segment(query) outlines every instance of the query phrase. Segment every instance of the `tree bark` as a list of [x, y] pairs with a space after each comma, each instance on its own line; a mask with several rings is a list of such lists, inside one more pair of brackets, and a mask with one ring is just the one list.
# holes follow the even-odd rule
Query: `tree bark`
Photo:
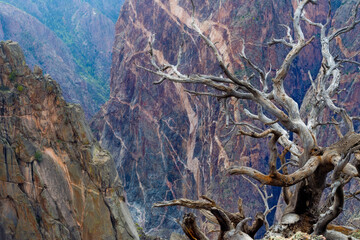
[[209, 240], [205, 235], [199, 228], [196, 223], [196, 219], [195, 215], [191, 213], [188, 213], [183, 216], [183, 220], [181, 224], [181, 226], [184, 232], [188, 237], [189, 239], [194, 240]]

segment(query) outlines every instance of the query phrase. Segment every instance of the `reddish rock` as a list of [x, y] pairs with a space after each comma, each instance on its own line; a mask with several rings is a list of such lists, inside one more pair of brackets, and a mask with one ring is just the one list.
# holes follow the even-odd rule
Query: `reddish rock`
[[[102, 0], [78, 1], [74, 0], [65, 2], [59, 0], [47, 2], [31, 1], [15, 1], [7, 0], [0, 4], [0, 40], [13, 40], [18, 42], [24, 50], [28, 65], [32, 67], [38, 65], [47, 73], [57, 79], [63, 91], [64, 97], [67, 101], [80, 104], [83, 108], [88, 119], [94, 115], [108, 98], [109, 90], [109, 80], [111, 60], [111, 54], [114, 37], [114, 27], [116, 19], [113, 12], [120, 9], [121, 1], [108, 1], [105, 5]], [[112, 8], [107, 4], [112, 4]]]
[[113, 159], [108, 152], [102, 149], [93, 137], [89, 127], [85, 121], [84, 114], [79, 105], [70, 104], [65, 101], [61, 95], [59, 85], [48, 75], [43, 76], [41, 69], [37, 67], [34, 73], [27, 67], [22, 51], [16, 42], [8, 41], [0, 43], [0, 149], [0, 219], [0, 239], [110, 239], [138, 239], [135, 226], [125, 203], [123, 188], [116, 171]]
[[[92, 121], [92, 126], [102, 146], [113, 154], [126, 191], [131, 211], [137, 222], [148, 231], [169, 236], [169, 229], [179, 228], [175, 220], [182, 215], [184, 209], [178, 208], [156, 209], [150, 208], [154, 202], [183, 197], [196, 199], [203, 194], [207, 194], [231, 210], [236, 208], [237, 199], [240, 195], [244, 200], [246, 214], [253, 217], [256, 211], [262, 210], [262, 203], [255, 190], [241, 178], [226, 176], [226, 168], [232, 165], [244, 165], [253, 167], [263, 171], [267, 168], [267, 140], [255, 141], [247, 137], [236, 136], [236, 130], [225, 127], [224, 115], [217, 100], [209, 97], [193, 97], [185, 92], [184, 88], [202, 90], [201, 86], [183, 86], [167, 82], [155, 87], [152, 83], [159, 78], [137, 67], [137, 65], [150, 67], [147, 51], [149, 35], [155, 34], [154, 50], [159, 62], [163, 63], [176, 61], [178, 49], [184, 36], [184, 52], [180, 69], [186, 73], [203, 73], [222, 74], [221, 69], [217, 65], [211, 52], [190, 27], [190, 1], [180, 0], [157, 0], [143, 1], [127, 0], [123, 6], [116, 27], [116, 36], [113, 51], [113, 63], [111, 73], [111, 90], [110, 99]], [[277, 69], [287, 52], [287, 48], [280, 46], [269, 47], [266, 43], [273, 37], [281, 38], [287, 31], [278, 24], [288, 24], [291, 20], [291, 1], [196, 1], [196, 18], [202, 31], [214, 41], [231, 69], [238, 75], [250, 75], [249, 67], [238, 57], [242, 47], [242, 37], [246, 41], [246, 55], [263, 67]], [[321, 59], [318, 40], [307, 47], [294, 62], [286, 84], [290, 94], [299, 102], [310, 84], [307, 73], [309, 69], [314, 74], [319, 67]], [[322, 3], [312, 11], [308, 11], [310, 18], [321, 21], [327, 14], [327, 6]], [[358, 86], [354, 80], [353, 89], [349, 94], [353, 98], [354, 114], [359, 101], [354, 95]], [[343, 13], [345, 5], [340, 9], [334, 8], [334, 15], [337, 19], [348, 17]], [[316, 31], [315, 27], [306, 26], [306, 35], [310, 38]], [[234, 102], [232, 108], [244, 107], [254, 109], [246, 103], [240, 104]], [[341, 51], [354, 53], [359, 50], [359, 43], [356, 49], [345, 48]], [[358, 29], [342, 39], [358, 36]], [[350, 75], [355, 76], [356, 69], [347, 66]], [[268, 190], [278, 196], [278, 189], [274, 188]], [[323, 139], [329, 138], [326, 132]], [[239, 117], [235, 111], [234, 119]]]

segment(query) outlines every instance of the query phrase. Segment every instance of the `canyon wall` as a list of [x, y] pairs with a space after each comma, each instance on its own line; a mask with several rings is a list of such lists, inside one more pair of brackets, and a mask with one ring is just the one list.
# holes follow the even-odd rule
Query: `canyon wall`
[[[184, 43], [180, 70], [186, 73], [208, 73], [220, 75], [223, 73], [216, 63], [214, 56], [207, 46], [191, 28], [191, 8], [190, 1], [182, 0], [151, 0], [147, 1], [127, 0], [123, 6], [117, 22], [111, 73], [110, 98], [95, 117], [91, 125], [103, 147], [109, 150], [114, 157], [120, 177], [123, 182], [130, 208], [135, 220], [144, 228], [147, 233], [168, 236], [173, 229], [179, 229], [176, 219], [180, 219], [185, 209], [174, 207], [160, 209], [152, 208], [152, 204], [159, 201], [185, 197], [195, 199], [202, 195], [208, 195], [230, 210], [235, 210], [238, 197], [243, 197], [246, 213], [252, 217], [258, 211], [262, 211], [262, 201], [254, 188], [240, 177], [231, 177], [227, 175], [226, 168], [233, 165], [246, 165], [263, 171], [267, 170], [267, 141], [237, 135], [236, 127], [226, 128], [221, 103], [217, 99], [209, 97], [194, 97], [183, 90], [205, 90], [200, 86], [181, 85], [165, 82], [159, 86], [152, 85], [159, 78], [137, 66], [151, 67], [148, 52], [148, 38], [155, 33], [154, 52], [160, 63], [176, 63], [179, 46]], [[247, 56], [261, 67], [269, 69], [271, 64], [273, 74], [280, 65], [288, 50], [285, 46], [268, 46], [267, 42], [273, 37], [280, 38], [286, 35], [286, 29], [279, 24], [290, 24], [294, 1], [287, 0], [277, 1], [232, 1], [202, 0], [196, 2], [196, 21], [203, 33], [216, 43], [226, 62], [234, 73], [240, 76], [251, 76], [250, 67], [243, 62], [239, 56], [242, 48], [242, 38], [245, 42]], [[300, 104], [310, 84], [308, 71], [315, 75], [320, 66], [319, 39], [316, 39], [296, 58], [286, 81], [286, 89]], [[343, 70], [345, 74], [344, 85], [348, 90], [337, 96], [340, 100], [346, 100], [344, 106], [354, 114], [358, 113], [359, 74], [356, 66], [346, 65]], [[338, 38], [332, 49], [341, 56], [359, 58], [359, 26], [354, 31]], [[333, 24], [337, 27], [344, 25], [354, 1], [333, 1]], [[314, 21], [324, 21], [328, 11], [327, 1], [307, 9], [307, 15]], [[234, 101], [231, 106], [235, 109], [233, 119], [243, 119], [239, 112], [242, 107], [255, 111], [254, 107], [246, 103]], [[336, 140], [336, 135], [333, 129], [323, 129], [323, 145]], [[308, 38], [318, 33], [315, 27], [304, 24], [304, 30]], [[271, 200], [271, 204], [276, 204], [280, 189], [274, 187], [267, 190], [275, 195]], [[207, 233], [212, 230], [212, 225], [204, 221], [202, 225]], [[342, 221], [346, 221], [355, 205], [346, 210]], [[326, 113], [323, 118], [328, 119]]]
[[65, 2], [60, 0], [52, 1], [28, 0], [5, 0], [0, 3], [0, 40], [16, 40], [24, 50], [27, 62], [31, 67], [39, 65], [45, 73], [51, 74], [59, 83], [63, 91], [65, 100], [81, 104], [88, 119], [98, 111], [100, 107], [109, 97], [109, 81], [111, 61], [111, 53], [113, 44], [115, 23], [123, 2], [114, 0], [108, 1], [99, 0], [79, 1], [74, 0]]
[[0, 226], [0, 239], [8, 240], [13, 239], [50, 239], [139, 239], [124, 197], [124, 190], [111, 155], [100, 146], [93, 136], [89, 127], [86, 122], [83, 111], [79, 105], [67, 103], [61, 95], [60, 86], [47, 74], [43, 74], [41, 68], [35, 66], [33, 73], [25, 63], [25, 58], [21, 49], [16, 42], [8, 41], [1, 41], [0, 46]]

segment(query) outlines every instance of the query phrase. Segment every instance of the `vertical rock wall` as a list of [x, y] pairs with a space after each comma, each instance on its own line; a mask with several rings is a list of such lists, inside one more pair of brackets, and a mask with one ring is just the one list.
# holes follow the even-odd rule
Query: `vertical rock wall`
[[59, 85], [48, 75], [44, 76], [40, 67], [35, 67], [33, 72], [27, 67], [23, 53], [18, 44], [12, 41], [0, 42], [0, 227], [0, 239], [7, 239], [114, 239], [139, 239], [133, 222], [124, 199], [124, 191], [112, 158], [108, 152], [102, 149], [93, 137], [89, 127], [86, 123], [83, 112], [80, 106], [66, 103], [61, 94]]
[[80, 103], [88, 119], [96, 113], [109, 96], [109, 81], [111, 61], [111, 54], [114, 37], [114, 27], [123, 1], [113, 0], [92, 0], [84, 1], [70, 0], [65, 2], [60, 0], [44, 1], [31, 1], [5, 0], [0, 3], [0, 40], [11, 39], [18, 42], [24, 51], [28, 66], [39, 65], [44, 71], [54, 77], [64, 91], [64, 98], [73, 103]]
[[[262, 210], [262, 203], [255, 190], [241, 178], [227, 176], [225, 169], [232, 165], [245, 165], [264, 171], [267, 167], [267, 140], [260, 141], [236, 135], [236, 129], [225, 127], [224, 115], [220, 108], [221, 102], [209, 97], [194, 97], [186, 93], [184, 89], [206, 90], [199, 86], [178, 85], [166, 82], [160, 86], [154, 86], [152, 82], [159, 79], [155, 76], [136, 67], [139, 65], [150, 67], [147, 51], [148, 40], [151, 34], [155, 34], [154, 50], [160, 63], [175, 63], [179, 47], [184, 39], [184, 52], [180, 69], [186, 73], [209, 73], [221, 75], [221, 70], [216, 64], [213, 54], [191, 29], [191, 12], [190, 1], [182, 0], [153, 0], [145, 1], [127, 0], [122, 8], [116, 27], [116, 36], [113, 51], [113, 62], [111, 74], [111, 90], [110, 99], [93, 120], [92, 125], [102, 146], [109, 150], [114, 156], [120, 176], [124, 184], [131, 210], [136, 220], [146, 231], [169, 236], [169, 229], [179, 228], [176, 219], [181, 217], [183, 209], [174, 207], [163, 209], [150, 208], [154, 202], [183, 197], [196, 199], [203, 194], [208, 195], [231, 210], [236, 208], [237, 199], [240, 195], [244, 200], [247, 213], [252, 217], [256, 211]], [[246, 55], [262, 67], [276, 69], [280, 65], [288, 50], [282, 46], [269, 47], [267, 43], [272, 37], [279, 38], [286, 35], [286, 30], [278, 24], [287, 24], [291, 22], [292, 6], [296, 1], [285, 0], [279, 1], [203, 1], [196, 1], [196, 20], [203, 32], [217, 45], [230, 69], [239, 76], [250, 75], [249, 67], [239, 57], [242, 47], [242, 38], [246, 41]], [[306, 72], [315, 73], [320, 66], [321, 59], [318, 40], [307, 47], [294, 62], [286, 84], [290, 94], [300, 103], [310, 83]], [[353, 56], [360, 48], [353, 49], [351, 44], [345, 47], [340, 44], [342, 39], [353, 38], [360, 32], [356, 30], [338, 41], [334, 48], [338, 53]], [[321, 3], [312, 10], [307, 11], [312, 20], [320, 21], [327, 16], [327, 3]], [[344, 24], [351, 2], [334, 6], [334, 19], [344, 19], [336, 25]], [[348, 67], [349, 74], [345, 86], [349, 88], [348, 81], [353, 81], [352, 89], [359, 89], [357, 69]], [[233, 119], [244, 119], [239, 112], [239, 108], [245, 107], [255, 112], [254, 106], [233, 101], [231, 107], [235, 109]], [[307, 37], [316, 34], [316, 28], [309, 26], [304, 26]], [[279, 189], [273, 188], [268, 190], [278, 197]], [[277, 201], [275, 196], [272, 201]], [[352, 99], [358, 103], [358, 99]]]

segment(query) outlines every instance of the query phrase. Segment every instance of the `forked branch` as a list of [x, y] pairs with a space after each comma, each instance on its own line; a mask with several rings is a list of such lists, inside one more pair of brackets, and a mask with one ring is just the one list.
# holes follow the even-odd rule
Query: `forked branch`
[[[201, 196], [202, 200], [193, 200], [181, 198], [176, 200], [160, 202], [154, 204], [153, 207], [178, 206], [182, 206], [194, 209], [205, 210], [211, 213], [211, 216], [214, 216], [217, 222], [220, 226], [220, 230], [219, 239], [223, 239], [225, 233], [235, 228], [238, 224], [242, 222], [245, 218], [242, 207], [242, 200], [239, 198], [238, 205], [239, 212], [233, 213], [227, 211], [217, 205], [213, 200], [206, 196]], [[264, 222], [264, 216], [262, 213], [256, 215], [254, 222], [250, 226], [245, 223], [243, 224], [242, 231], [248, 235], [253, 237], [263, 224]], [[210, 221], [214, 221], [212, 217], [208, 217], [208, 213], [206, 213], [205, 217], [209, 218]]]
[[286, 175], [276, 172], [273, 174], [266, 175], [255, 169], [248, 167], [243, 166], [241, 167], [233, 167], [228, 170], [231, 175], [245, 175], [257, 180], [258, 181], [263, 184], [270, 185], [274, 186], [287, 187], [291, 186], [299, 182], [313, 174], [321, 162], [321, 158], [317, 157], [312, 157], [305, 165], [293, 173]]
[[188, 214], [184, 214], [182, 223], [180, 224], [184, 232], [190, 240], [209, 240], [205, 235], [199, 228], [196, 223], [196, 219], [195, 215], [191, 213], [186, 213]]
[[[343, 186], [354, 177], [359, 177], [360, 164], [351, 162], [349, 157], [360, 148], [360, 135], [355, 133], [353, 121], [357, 119], [349, 116], [345, 109], [336, 105], [332, 98], [338, 91], [341, 78], [340, 68], [342, 63], [348, 63], [359, 64], [352, 60], [342, 60], [334, 57], [330, 51], [330, 42], [337, 37], [353, 29], [360, 22], [357, 18], [360, 1], [355, 5], [347, 26], [330, 32], [331, 18], [331, 4], [325, 24], [313, 22], [305, 16], [304, 8], [309, 4], [316, 4], [316, 0], [297, 0], [297, 5], [294, 14], [292, 28], [286, 25], [282, 25], [286, 30], [286, 37], [279, 39], [273, 39], [270, 44], [282, 43], [290, 49], [272, 80], [272, 85], [268, 87], [267, 82], [271, 70], [267, 72], [245, 54], [245, 41], [243, 40], [240, 56], [244, 62], [251, 67], [254, 73], [250, 78], [241, 78], [233, 72], [212, 40], [201, 31], [196, 22], [194, 1], [192, 0], [192, 28], [207, 45], [215, 56], [217, 62], [223, 73], [219, 76], [204, 74], [184, 74], [179, 70], [183, 50], [181, 45], [179, 51], [176, 64], [158, 63], [153, 46], [154, 36], [150, 39], [149, 44], [152, 69], [144, 67], [139, 67], [157, 75], [161, 79], [154, 84], [160, 84], [167, 80], [176, 83], [200, 84], [206, 87], [200, 91], [186, 90], [189, 94], [215, 97], [221, 100], [225, 115], [226, 126], [233, 125], [232, 130], [239, 128], [239, 134], [256, 138], [264, 138], [271, 135], [269, 143], [269, 173], [265, 174], [255, 169], [245, 166], [233, 167], [228, 171], [232, 175], [244, 175], [252, 178], [264, 185], [270, 185], [284, 187], [283, 192], [285, 201], [288, 205], [289, 213], [300, 216], [312, 216], [310, 229], [315, 229], [316, 234], [324, 233], [328, 224], [341, 212], [344, 200]], [[309, 73], [314, 100], [309, 103], [307, 111], [307, 123], [301, 118], [298, 103], [284, 90], [284, 82], [287, 78], [292, 64], [301, 51], [313, 41], [314, 37], [305, 37], [302, 28], [301, 19], [320, 29], [320, 36], [322, 60], [321, 67], [315, 78]], [[266, 229], [270, 229], [265, 217], [271, 210], [267, 203], [269, 197], [266, 192], [261, 191], [259, 187], [248, 179], [258, 190], [265, 204], [265, 214], [258, 214], [251, 226], [247, 225], [242, 208], [242, 202], [239, 200], [239, 213], [231, 213], [218, 206], [213, 200], [204, 196], [198, 201], [186, 199], [181, 199], [157, 203], [154, 207], [179, 206], [205, 211], [205, 216], [220, 225], [220, 240], [228, 233], [240, 230], [252, 236], [265, 221]], [[329, 147], [321, 147], [317, 145], [316, 137], [317, 127], [325, 124], [333, 124], [341, 140]], [[332, 181], [331, 206], [325, 213], [318, 217], [318, 207], [322, 192], [325, 188], [326, 175], [334, 169]], [[233, 118], [231, 112], [232, 108], [230, 104], [231, 98], [249, 101], [256, 104], [257, 110], [255, 114], [241, 107], [240, 112], [245, 113], [245, 119]], [[194, 239], [207, 239], [202, 233], [198, 232], [194, 216], [188, 215], [182, 224], [184, 231]], [[347, 127], [347, 133], [342, 135], [340, 125], [335, 120], [331, 122], [320, 122], [319, 118], [326, 107], [335, 114], [340, 115]], [[248, 122], [246, 117], [263, 123], [261, 127]], [[257, 87], [251, 80], [259, 76], [261, 86]], [[293, 195], [290, 191], [289, 187], [301, 182], [296, 187]], [[279, 154], [277, 143], [284, 148], [283, 154]], [[279, 157], [282, 166], [277, 170], [277, 161]], [[291, 154], [290, 161], [286, 160], [287, 153]], [[287, 169], [290, 164], [298, 169]], [[321, 174], [320, 180], [318, 180], [316, 174]], [[308, 215], [302, 213], [307, 210]], [[297, 134], [293, 138], [292, 133]], [[301, 193], [305, 195], [302, 199]], [[311, 225], [316, 222], [315, 226]]]

